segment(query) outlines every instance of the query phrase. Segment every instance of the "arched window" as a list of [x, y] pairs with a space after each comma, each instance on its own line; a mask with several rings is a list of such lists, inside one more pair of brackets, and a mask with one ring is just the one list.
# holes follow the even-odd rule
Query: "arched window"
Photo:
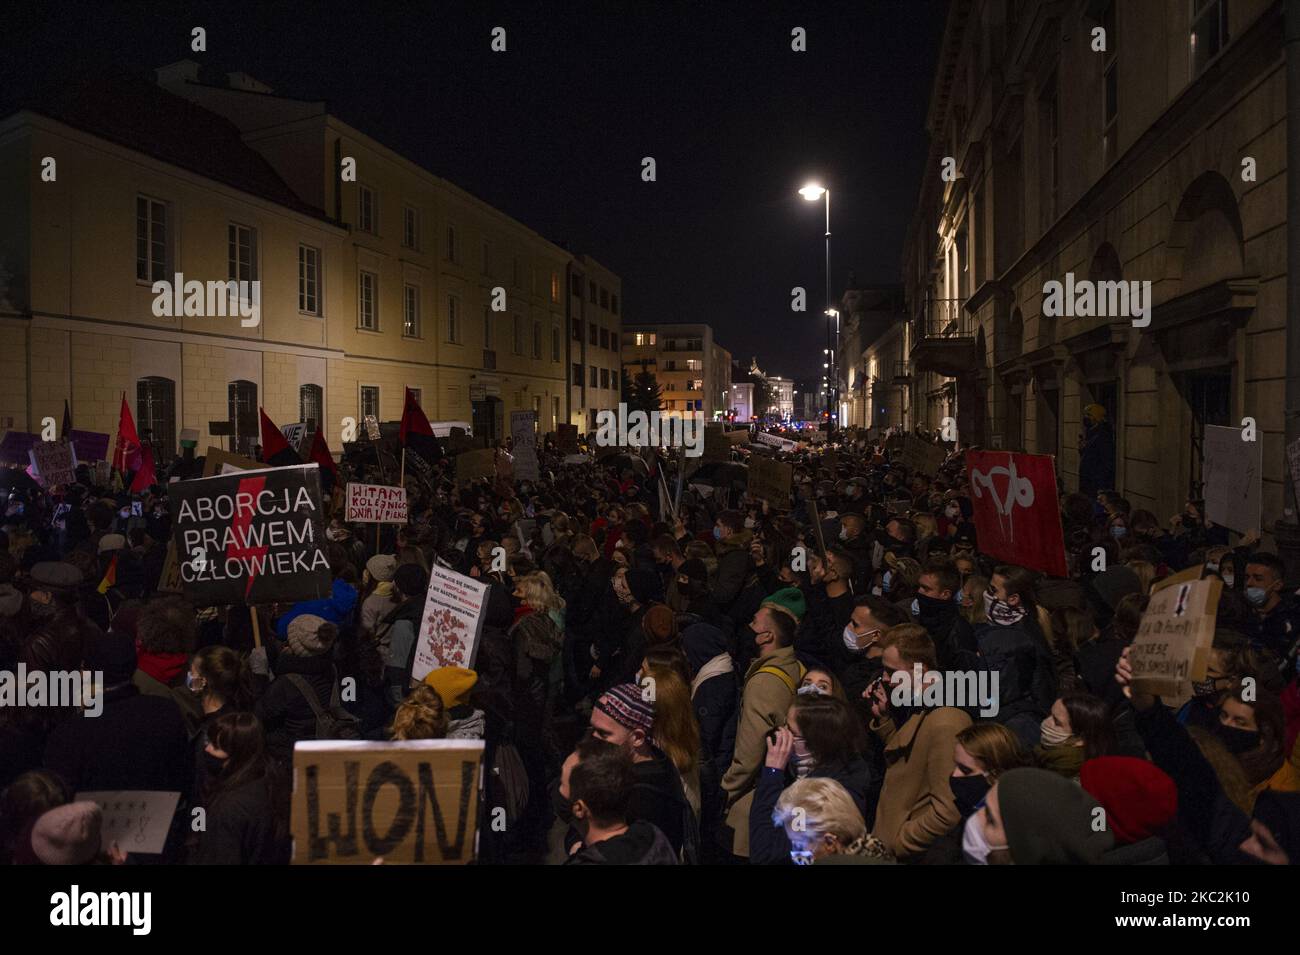
[[175, 384], [173, 380], [161, 377], [146, 377], [137, 380], [137, 409], [138, 429], [141, 441], [152, 445], [156, 465], [166, 463], [174, 457], [176, 448], [175, 411]]
[[229, 420], [235, 424], [235, 435], [233, 439], [233, 451], [238, 454], [252, 457], [254, 447], [260, 443], [260, 432], [258, 412], [257, 384], [243, 379], [228, 383], [228, 396]]
[[310, 384], [300, 385], [300, 407], [299, 420], [306, 424], [306, 431], [303, 441], [303, 448], [310, 448], [315, 434], [319, 429], [323, 418], [323, 390], [320, 385]]

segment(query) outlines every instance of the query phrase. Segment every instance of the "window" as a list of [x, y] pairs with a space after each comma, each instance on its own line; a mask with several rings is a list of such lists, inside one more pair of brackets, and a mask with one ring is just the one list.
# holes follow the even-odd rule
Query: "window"
[[702, 361], [697, 359], [687, 359], [685, 362], [685, 369], [689, 371], [702, 371]]
[[542, 326], [540, 322], [535, 322], [533, 329], [533, 359], [541, 359], [542, 355]]
[[258, 413], [257, 384], [246, 380], [238, 380], [228, 383], [228, 420], [234, 423], [236, 433], [232, 440], [232, 451], [237, 454], [248, 456], [252, 455], [254, 447], [260, 443], [260, 424]]
[[446, 232], [446, 257], [449, 262], [455, 263], [459, 262], [459, 256], [456, 227], [452, 225], [448, 225]]
[[652, 346], [656, 344], [656, 333], [650, 333], [636, 332], [633, 336], [635, 346]]
[[517, 355], [524, 355], [524, 325], [522, 317], [518, 315], [513, 315], [513, 353]]
[[1117, 135], [1118, 85], [1116, 3], [1111, 0], [1102, 15], [1102, 25], [1105, 31], [1106, 43], [1103, 65], [1103, 102], [1102, 107], [1103, 143], [1103, 165], [1109, 165], [1116, 157]]
[[582, 342], [582, 321], [578, 318], [573, 318], [571, 326], [571, 336], [574, 341]]
[[375, 192], [367, 186], [359, 185], [358, 190], [358, 230], [372, 234], [378, 234], [378, 210]]
[[418, 339], [421, 335], [420, 312], [420, 292], [418, 287], [408, 284], [404, 288], [403, 336]]
[[611, 294], [610, 299], [610, 311], [616, 315], [619, 313], [618, 295]]
[[610, 381], [609, 370], [603, 367], [600, 371], [600, 386], [602, 389], [606, 389], [610, 387]]
[[163, 202], [138, 196], [136, 200], [137, 217], [136, 230], [137, 281], [150, 282], [170, 280], [168, 273], [167, 216], [167, 206]]
[[320, 385], [306, 384], [299, 387], [299, 420], [306, 425], [306, 433], [304, 437], [304, 446], [309, 447], [323, 420], [323, 390]]
[[257, 255], [256, 230], [250, 227], [236, 224], [228, 224], [228, 279], [251, 282], [257, 280]]
[[604, 349], [609, 349], [609, 334], [607, 329], [601, 327], [599, 337], [599, 346]]
[[589, 299], [592, 304], [597, 303], [598, 298], [597, 285], [594, 281], [589, 281]]
[[576, 274], [571, 277], [571, 294], [580, 298], [582, 294], [582, 277]]
[[590, 366], [589, 370], [590, 372], [590, 387], [594, 388], [598, 387], [598, 368], [594, 366]]
[[609, 302], [608, 291], [602, 287], [599, 292], [600, 303], [601, 308], [608, 309]]
[[170, 379], [159, 377], [148, 377], [137, 380], [137, 416], [141, 440], [151, 442], [156, 463], [161, 464], [172, 458], [175, 445], [175, 383]]
[[368, 416], [379, 417], [380, 399], [380, 390], [378, 386], [360, 385], [360, 417], [364, 420]]
[[571, 383], [580, 387], [583, 383], [583, 365], [579, 363], [573, 363], [571, 371]]
[[702, 391], [704, 388], [704, 383], [702, 379], [693, 379], [688, 381], [687, 390], [696, 391]]
[[300, 245], [298, 249], [298, 308], [299, 312], [317, 316], [321, 315], [320, 302], [320, 251], [314, 248]]
[[490, 307], [484, 307], [483, 330], [484, 348], [489, 350], [494, 348], [492, 313]]
[[403, 246], [408, 249], [417, 250], [420, 244], [418, 212], [415, 208], [408, 206], [403, 208]]
[[1193, 0], [1192, 20], [1189, 38], [1190, 77], [1196, 78], [1228, 43], [1227, 0]]
[[561, 361], [561, 334], [559, 326], [555, 325], [552, 330], [552, 361], [557, 362]]
[[558, 273], [552, 272], [550, 277], [551, 281], [550, 287], [551, 289], [551, 301], [557, 303], [560, 301], [560, 282]]
[[597, 347], [599, 338], [599, 328], [594, 324], [589, 324], [589, 344]]
[[375, 273], [363, 270], [359, 274], [359, 294], [358, 298], [359, 312], [358, 324], [360, 328], [372, 331], [378, 331], [378, 277]]
[[461, 343], [463, 339], [461, 324], [460, 302], [458, 297], [450, 294], [447, 299], [447, 341], [454, 343]]

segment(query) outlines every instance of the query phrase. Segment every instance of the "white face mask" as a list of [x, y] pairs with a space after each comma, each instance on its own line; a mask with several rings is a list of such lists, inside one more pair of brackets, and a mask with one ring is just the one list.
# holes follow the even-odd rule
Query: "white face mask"
[[962, 846], [964, 856], [969, 863], [980, 865], [987, 865], [990, 852], [997, 850], [1006, 850], [1010, 846], [991, 846], [985, 836], [982, 816], [982, 812], [978, 811], [966, 821], [963, 833]]
[[851, 624], [845, 626], [843, 633], [844, 644], [848, 650], [855, 653], [860, 652], [857, 644], [858, 636], [854, 631]]
[[752, 529], [755, 525], [755, 519], [747, 517], [744, 521], [744, 527], [748, 529]]

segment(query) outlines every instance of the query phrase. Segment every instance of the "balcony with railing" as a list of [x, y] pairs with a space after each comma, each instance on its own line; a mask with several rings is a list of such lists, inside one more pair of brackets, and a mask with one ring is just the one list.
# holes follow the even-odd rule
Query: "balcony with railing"
[[926, 299], [919, 314], [912, 319], [912, 338], [911, 363], [914, 371], [930, 371], [949, 376], [955, 376], [975, 370], [978, 363], [976, 344], [978, 324], [975, 316], [965, 309], [966, 299]]
[[911, 383], [912, 377], [912, 367], [910, 361], [903, 360], [893, 362], [893, 371], [892, 384], [897, 385], [907, 385]]

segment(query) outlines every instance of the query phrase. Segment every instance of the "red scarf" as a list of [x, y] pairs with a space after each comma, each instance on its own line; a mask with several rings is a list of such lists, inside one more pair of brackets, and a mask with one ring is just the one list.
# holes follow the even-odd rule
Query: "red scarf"
[[168, 686], [172, 685], [179, 675], [188, 668], [188, 655], [184, 653], [150, 653], [141, 649], [137, 646], [137, 664], [138, 668], [160, 682]]

